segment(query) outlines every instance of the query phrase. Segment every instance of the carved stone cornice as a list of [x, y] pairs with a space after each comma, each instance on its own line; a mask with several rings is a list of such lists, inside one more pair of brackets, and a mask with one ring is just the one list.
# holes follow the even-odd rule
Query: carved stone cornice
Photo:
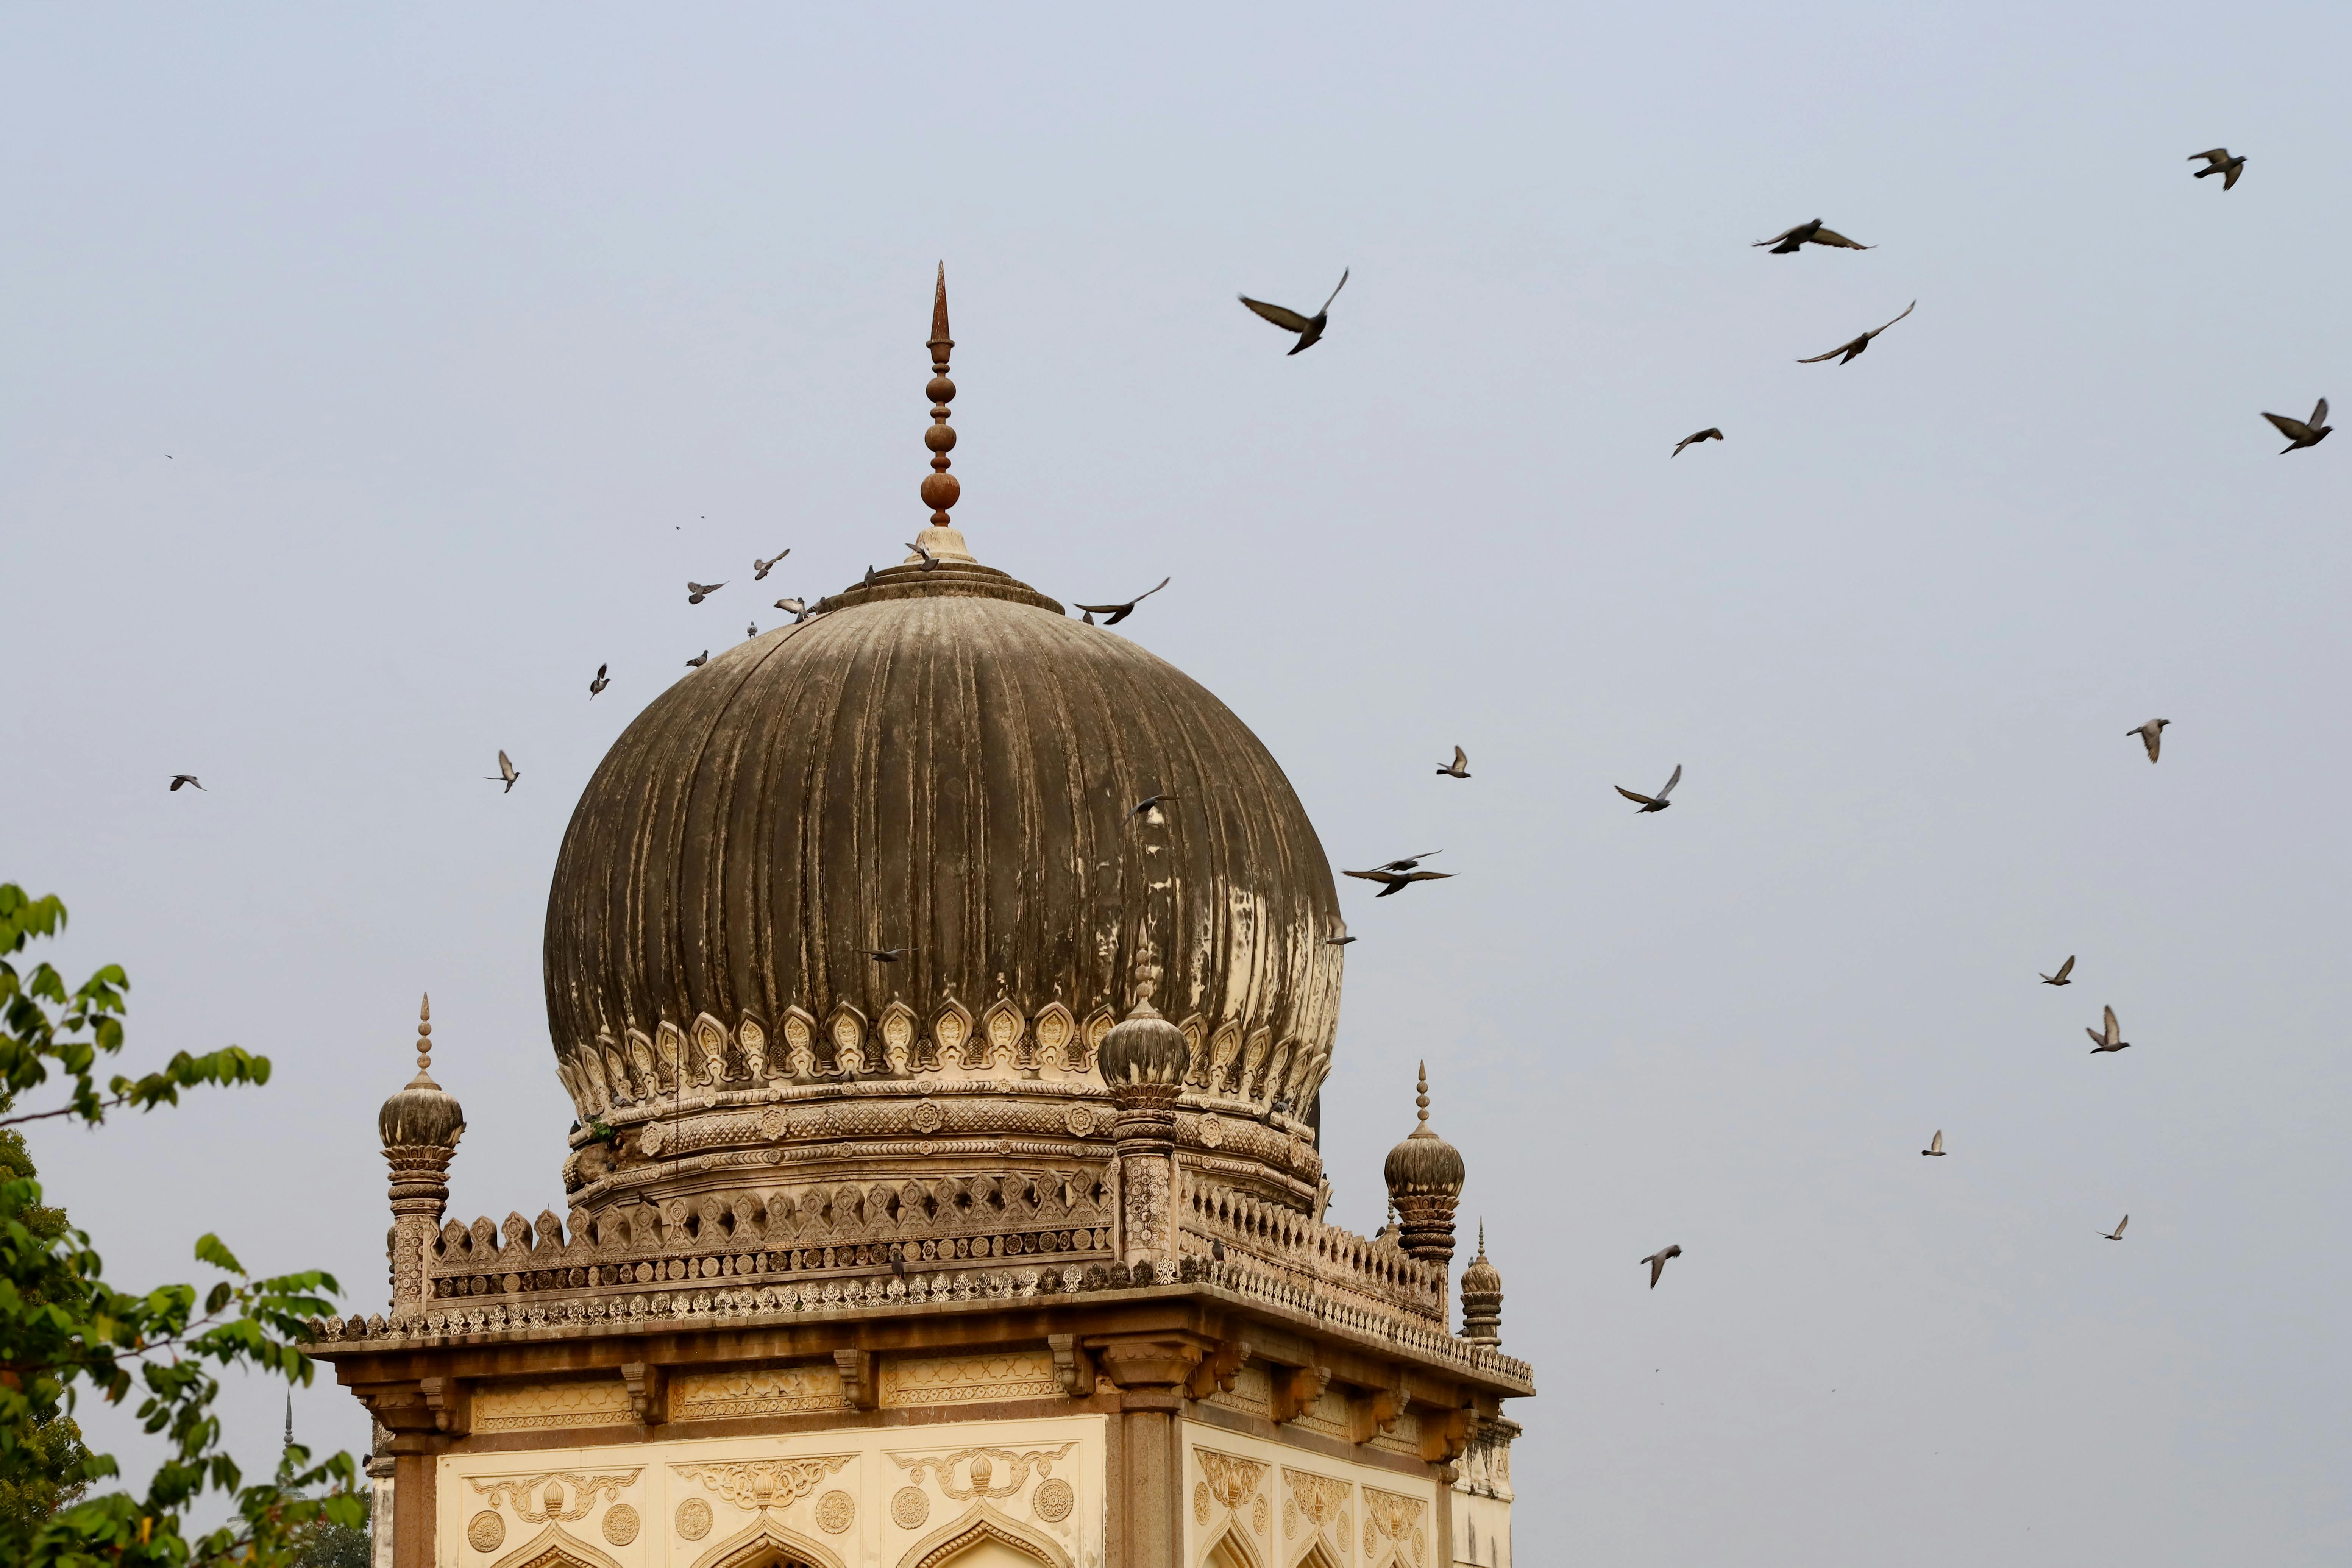
[[682, 1479], [696, 1480], [727, 1501], [749, 1510], [787, 1508], [813, 1492], [857, 1456], [848, 1454], [806, 1458], [674, 1464], [669, 1468]]

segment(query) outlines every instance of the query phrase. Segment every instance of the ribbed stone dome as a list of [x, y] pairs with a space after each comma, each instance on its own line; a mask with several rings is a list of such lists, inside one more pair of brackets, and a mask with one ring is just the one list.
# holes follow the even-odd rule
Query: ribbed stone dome
[[[916, 1077], [928, 1060], [994, 1039], [1011, 1072], [1036, 1039], [1077, 1070], [1129, 1004], [1148, 925], [1162, 973], [1154, 1004], [1187, 1037], [1201, 1095], [1301, 1110], [1328, 1071], [1339, 994], [1339, 910], [1328, 861], [1282, 769], [1243, 722], [1203, 687], [1118, 633], [1071, 620], [1054, 601], [986, 566], [945, 560], [934, 570], [897, 566], [819, 605], [821, 613], [732, 647], [656, 698], [613, 746], [578, 802], [553, 874], [544, 939], [551, 1035], [584, 1121], [676, 1080], [717, 1086]], [[1134, 815], [1139, 800], [1171, 795], [1160, 811]], [[911, 947], [893, 963], [868, 954]]]

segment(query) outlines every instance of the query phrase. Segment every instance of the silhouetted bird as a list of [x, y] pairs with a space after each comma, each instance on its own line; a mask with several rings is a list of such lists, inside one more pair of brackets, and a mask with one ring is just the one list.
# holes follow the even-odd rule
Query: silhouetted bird
[[698, 605], [709, 595], [725, 585], [724, 582], [707, 584], [702, 584], [689, 580], [688, 585], [689, 605]]
[[1374, 868], [1384, 871], [1408, 871], [1417, 868], [1421, 860], [1433, 857], [1443, 850], [1420, 853], [1411, 857], [1391, 861]]
[[774, 557], [764, 560], [754, 558], [754, 581], [762, 581], [772, 567], [791, 553], [789, 547]]
[[510, 761], [507, 753], [502, 750], [498, 752], [499, 774], [487, 776], [487, 782], [503, 782], [502, 794], [510, 792], [519, 776], [519, 773]]
[[1076, 606], [1084, 612], [1084, 624], [1096, 625], [1094, 617], [1097, 613], [1106, 616], [1105, 626], [1115, 626], [1132, 614], [1141, 600], [1163, 589], [1172, 578], [1164, 577], [1160, 584], [1124, 604], [1102, 605], [1080, 605]]
[[1360, 940], [1347, 933], [1343, 925], [1336, 934], [1327, 937], [1325, 944], [1344, 946]]
[[793, 614], [796, 625], [805, 620], [809, 615], [804, 599], [795, 597], [776, 600], [774, 607]]
[[1832, 247], [1864, 249], [1876, 247], [1860, 244], [1823, 226], [1822, 220], [1817, 218], [1792, 227], [1769, 239], [1752, 243], [1751, 247], [1771, 247], [1770, 253], [1778, 255], [1793, 254], [1806, 243]]
[[176, 792], [185, 785], [191, 785], [200, 790], [205, 789], [194, 775], [180, 773], [173, 775], [168, 787], [171, 792]]
[[685, 661], [688, 668], [702, 668], [707, 662], [709, 654], [707, 649], [698, 655]]
[[897, 962], [901, 957], [918, 951], [916, 947], [908, 946], [886, 950], [866, 950], [866, 955], [877, 962], [887, 963]]
[[1435, 879], [1446, 879], [1454, 874], [1422, 870], [1401, 872], [1376, 869], [1372, 870], [1347, 870], [1343, 874], [1353, 878], [1383, 883], [1382, 889], [1376, 897], [1385, 898], [1415, 882]]
[[1696, 443], [1702, 443], [1708, 440], [1722, 441], [1725, 437], [1718, 427], [1707, 427], [1684, 438], [1675, 445], [1670, 457], [1677, 457], [1682, 449]]
[[2171, 721], [2164, 719], [2152, 719], [2126, 732], [2127, 736], [2137, 736], [2142, 739], [2148, 759], [2153, 765], [2159, 758], [2162, 731]]
[[2103, 1007], [2104, 1018], [2104, 1031], [2087, 1028], [2085, 1032], [2095, 1042], [2094, 1055], [2127, 1049], [2131, 1043], [2121, 1039], [2118, 1022], [2112, 1006]]
[[1320, 339], [1326, 328], [1329, 305], [1348, 280], [1349, 271], [1343, 268], [1343, 276], [1322, 308], [1311, 318], [1284, 307], [1255, 300], [1245, 295], [1238, 296], [1240, 301], [1258, 316], [1281, 328], [1299, 334], [1298, 341], [1288, 353], [1294, 355], [1310, 347]]
[[2327, 425], [2328, 403], [2323, 396], [2317, 403], [2308, 421], [2299, 421], [2284, 416], [2265, 412], [2263, 416], [2271, 422], [2291, 443], [2281, 453], [2315, 446], [2332, 432], [2332, 426]]
[[2053, 974], [2040, 974], [2041, 982], [2050, 985], [2063, 986], [2071, 984], [2070, 975], [2075, 962], [2075, 955], [2070, 955]]
[[1175, 795], [1163, 793], [1151, 795], [1139, 801], [1127, 815], [1129, 820], [1139, 816], [1146, 816], [1147, 821], [1155, 823], [1163, 820], [1158, 807], [1163, 803], [1180, 798]]
[[1873, 339], [1911, 313], [1916, 308], [1916, 299], [1904, 311], [1888, 322], [1824, 353], [1801, 359], [1795, 363], [1819, 363], [1843, 355], [1838, 360], [1840, 363], [1847, 363], [1864, 352]]
[[1678, 763], [1665, 784], [1653, 796], [1641, 795], [1620, 786], [1613, 786], [1621, 795], [1640, 805], [1638, 814], [1662, 811], [1668, 808], [1671, 804], [1667, 797], [1677, 784], [1682, 774], [1682, 766]]
[[928, 571], [935, 569], [939, 563], [938, 558], [929, 551], [919, 542], [910, 542], [907, 545], [910, 552], [920, 557], [923, 570]]
[[1682, 1255], [1682, 1248], [1677, 1245], [1671, 1245], [1639, 1261], [1650, 1268], [1650, 1289], [1654, 1289], [1667, 1260]]
[[589, 684], [589, 690], [592, 700], [610, 684], [607, 676], [608, 666], [601, 663], [595, 676]]
[[2208, 167], [2196, 171], [2193, 177], [2200, 180], [2217, 173], [2224, 174], [2224, 191], [2232, 188], [2240, 176], [2246, 160], [2242, 155], [2231, 155], [2225, 147], [2219, 147], [2189, 156], [2188, 161], [2206, 160]]
[[1937, 1129], [1928, 1148], [1922, 1151], [1922, 1154], [1930, 1157], [1944, 1157], [1947, 1152], [1943, 1145], [1943, 1133]]
[[1468, 779], [1473, 775], [1468, 772], [1466, 753], [1458, 744], [1454, 750], [1454, 756], [1451, 764], [1440, 764], [1435, 771], [1438, 774], [1462, 779]]
[[2120, 1241], [2129, 1220], [2127, 1213], [2119, 1222], [2115, 1230], [2110, 1233], [2098, 1233], [2105, 1238], [2113, 1241]]

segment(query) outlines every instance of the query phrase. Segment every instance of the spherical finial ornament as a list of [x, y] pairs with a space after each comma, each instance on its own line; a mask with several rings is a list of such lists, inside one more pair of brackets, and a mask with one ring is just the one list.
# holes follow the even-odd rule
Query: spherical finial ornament
[[421, 1003], [416, 1047], [418, 1069], [413, 1080], [383, 1103], [379, 1115], [379, 1131], [385, 1147], [433, 1146], [454, 1149], [464, 1128], [464, 1115], [458, 1101], [442, 1089], [430, 1077], [431, 1027], [428, 993]]
[[[931, 510], [929, 522], [917, 540], [933, 558], [968, 562], [972, 559], [961, 534], [951, 524], [950, 510], [960, 500], [961, 483], [949, 470], [951, 465], [949, 454], [957, 445], [957, 434], [949, 423], [950, 404], [958, 390], [948, 374], [954, 342], [950, 331], [943, 260], [940, 265], [936, 285], [929, 349], [934, 372], [926, 386], [933, 424], [923, 435], [933, 471], [922, 480], [919, 494], [924, 504]], [[905, 564], [915, 564], [924, 558], [919, 553], [908, 557]]]
[[1418, 1121], [1414, 1131], [1390, 1152], [1384, 1163], [1385, 1184], [1401, 1216], [1402, 1243], [1407, 1253], [1428, 1259], [1449, 1261], [1453, 1254], [1453, 1213], [1467, 1174], [1461, 1153], [1429, 1127], [1426, 1062], [1421, 1068], [1416, 1097]]
[[429, 1004], [429, 992], [423, 994], [420, 1009], [417, 1048], [418, 1058], [417, 1065], [422, 1071], [429, 1067], [431, 1045], [430, 1037], [431, 1032]]

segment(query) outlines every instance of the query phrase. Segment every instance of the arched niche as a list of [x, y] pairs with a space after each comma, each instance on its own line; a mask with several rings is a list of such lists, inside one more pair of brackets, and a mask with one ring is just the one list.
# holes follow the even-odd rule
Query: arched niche
[[716, 1544], [694, 1561], [690, 1568], [847, 1568], [840, 1557], [825, 1546], [770, 1520], [765, 1514], [740, 1532]]
[[1074, 1568], [1066, 1553], [1049, 1538], [981, 1501], [964, 1514], [918, 1543], [901, 1558], [898, 1568]]
[[551, 1521], [537, 1537], [496, 1561], [491, 1568], [621, 1568], [614, 1558], [567, 1532]]
[[1201, 1568], [1264, 1568], [1257, 1553], [1237, 1525], [1229, 1527], [1205, 1552], [1201, 1560]]
[[1341, 1568], [1341, 1564], [1336, 1560], [1322, 1539], [1318, 1535], [1294, 1562], [1292, 1568]]

